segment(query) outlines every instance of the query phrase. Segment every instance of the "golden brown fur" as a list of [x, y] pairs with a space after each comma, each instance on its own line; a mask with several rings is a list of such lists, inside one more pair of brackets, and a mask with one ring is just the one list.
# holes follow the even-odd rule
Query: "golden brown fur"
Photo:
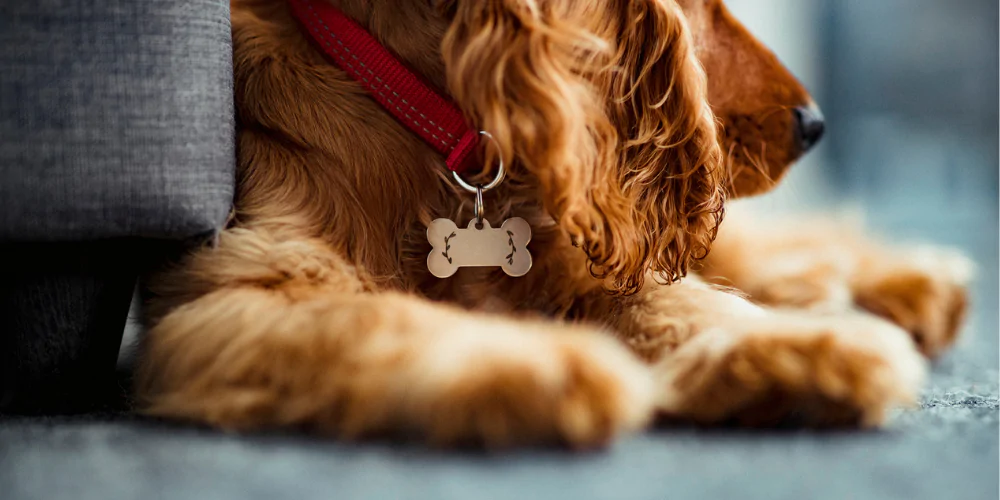
[[[831, 425], [878, 424], [887, 406], [912, 401], [923, 373], [922, 362], [904, 331], [874, 317], [849, 313], [847, 304], [827, 316], [765, 308], [687, 274], [690, 263], [706, 257], [721, 221], [725, 196], [765, 191], [802, 152], [794, 136], [792, 108], [811, 105], [807, 92], [716, 1], [340, 0], [334, 2], [433, 85], [452, 96], [477, 127], [492, 132], [510, 166], [510, 179], [487, 197], [487, 219], [524, 216], [533, 226], [534, 270], [516, 280], [494, 270], [463, 269], [451, 280], [435, 280], [426, 270], [426, 225], [437, 216], [468, 220], [472, 201], [445, 175], [442, 158], [373, 102], [362, 88], [311, 46], [282, 0], [234, 0], [232, 17], [238, 125], [238, 190], [233, 220], [212, 248], [203, 248], [150, 284], [154, 293], [137, 386], [146, 412], [234, 429], [299, 427], [345, 438], [385, 435], [412, 437], [441, 445], [472, 443], [500, 446], [561, 442], [580, 447], [597, 445], [660, 414], [700, 423]], [[857, 302], [901, 324], [911, 315], [936, 325], [942, 320], [905, 300], [886, 300], [888, 281], [866, 281], [856, 274], [831, 276], [836, 285], [857, 291]], [[761, 256], [748, 244], [723, 253], [720, 261], [750, 262]], [[749, 282], [767, 289], [769, 274], [735, 266]], [[868, 250], [848, 248], [863, 262]]]

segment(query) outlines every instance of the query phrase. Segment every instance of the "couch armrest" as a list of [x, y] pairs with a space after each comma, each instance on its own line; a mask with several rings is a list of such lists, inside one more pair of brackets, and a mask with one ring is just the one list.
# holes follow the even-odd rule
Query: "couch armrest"
[[45, 0], [0, 2], [0, 242], [75, 241], [135, 236], [168, 239], [181, 239], [212, 232], [223, 225], [232, 203], [235, 159], [231, 32], [228, 0]]

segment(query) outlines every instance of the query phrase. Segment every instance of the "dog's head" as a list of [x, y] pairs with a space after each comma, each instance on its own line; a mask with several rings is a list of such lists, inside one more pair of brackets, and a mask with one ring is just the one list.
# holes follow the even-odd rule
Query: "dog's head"
[[789, 165], [811, 149], [823, 136], [824, 124], [822, 114], [802, 85], [783, 66], [774, 54], [753, 37], [726, 8], [721, 0], [679, 0], [695, 40], [697, 54], [708, 75], [709, 101], [721, 125], [721, 142], [728, 172], [731, 196], [747, 196], [767, 192], [781, 179]]
[[667, 282], [685, 275], [688, 263], [707, 254], [721, 219], [726, 194], [750, 194], [768, 190], [790, 164], [819, 137], [808, 95], [771, 53], [747, 33], [718, 0], [442, 0], [436, 6], [449, 22], [441, 44], [449, 91], [480, 127], [494, 133], [504, 157], [516, 159], [515, 175], [536, 188], [548, 211], [590, 258], [592, 274], [606, 280], [609, 289], [625, 293], [637, 290], [648, 272]]

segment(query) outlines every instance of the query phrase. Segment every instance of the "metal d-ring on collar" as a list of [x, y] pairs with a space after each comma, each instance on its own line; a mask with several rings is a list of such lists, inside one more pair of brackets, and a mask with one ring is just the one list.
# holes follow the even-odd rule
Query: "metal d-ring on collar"
[[[502, 155], [499, 155], [497, 173], [493, 180], [486, 185], [480, 184], [474, 186], [465, 181], [458, 173], [453, 171], [453, 176], [456, 182], [465, 190], [476, 194], [474, 209], [477, 225], [481, 225], [485, 211], [483, 201], [483, 193], [492, 190], [501, 184], [504, 179], [506, 174], [505, 167]], [[486, 136], [499, 151], [500, 145], [490, 133], [485, 131], [479, 131], [480, 135]]]

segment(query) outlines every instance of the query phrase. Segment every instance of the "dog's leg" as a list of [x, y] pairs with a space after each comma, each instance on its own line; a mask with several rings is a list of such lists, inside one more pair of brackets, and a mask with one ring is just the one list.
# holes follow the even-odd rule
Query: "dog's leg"
[[764, 309], [739, 297], [691, 278], [677, 284], [666, 286], [651, 284], [634, 297], [627, 298], [617, 319], [618, 335], [653, 366], [659, 392], [658, 411], [665, 416], [705, 424], [734, 424], [750, 426], [871, 426], [883, 422], [886, 408], [913, 402], [925, 372], [924, 362], [904, 331], [884, 321], [861, 314], [828, 316]]
[[379, 292], [320, 241], [272, 237], [267, 231], [227, 230], [216, 248], [203, 250], [158, 288], [180, 304], [162, 311], [144, 342], [137, 388], [145, 413], [201, 422], [226, 429], [305, 428], [347, 439], [386, 435], [415, 438], [439, 445], [480, 444], [492, 447], [554, 443], [585, 447], [603, 444], [618, 432], [642, 426], [651, 415], [653, 392], [648, 369], [610, 337], [585, 328], [475, 314], [397, 292]]
[[926, 356], [935, 357], [941, 354], [954, 343], [964, 322], [968, 301], [967, 287], [971, 279], [974, 267], [968, 259], [956, 252], [938, 248], [927, 247], [895, 252], [890, 249], [870, 246], [861, 247], [859, 265], [849, 281], [854, 302], [863, 309], [894, 322], [910, 332], [920, 349]]
[[749, 295], [754, 302], [776, 307], [803, 308], [828, 312], [844, 311], [859, 308], [890, 320], [908, 331], [926, 356], [936, 356], [952, 344], [961, 326], [966, 307], [967, 285], [972, 273], [972, 266], [967, 259], [955, 252], [930, 248], [893, 249], [873, 242], [858, 233], [853, 226], [828, 220], [764, 221], [734, 212], [724, 225], [701, 274], [704, 278], [715, 283], [735, 287]]

